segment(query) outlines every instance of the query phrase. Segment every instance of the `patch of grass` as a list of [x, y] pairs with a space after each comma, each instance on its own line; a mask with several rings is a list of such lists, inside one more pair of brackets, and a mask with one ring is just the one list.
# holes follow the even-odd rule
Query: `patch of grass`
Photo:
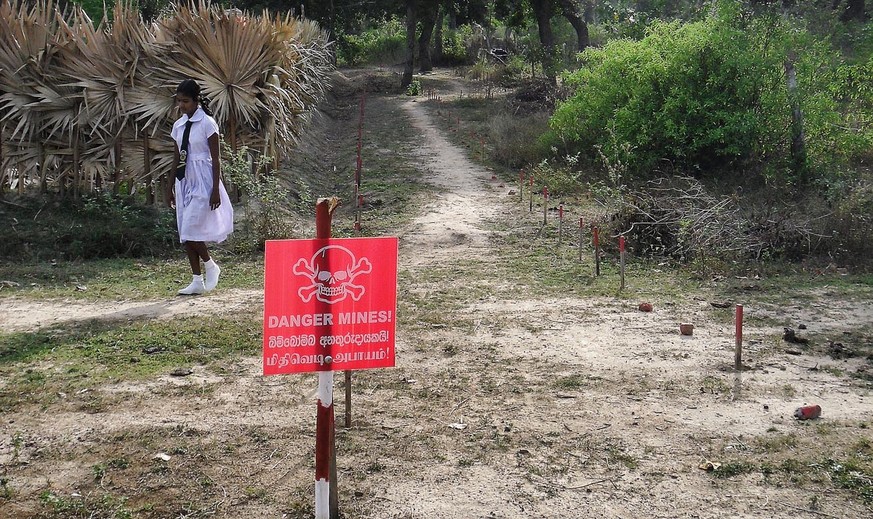
[[[85, 301], [108, 300], [143, 300], [175, 296], [177, 290], [190, 282], [190, 269], [184, 252], [179, 248], [177, 257], [170, 259], [99, 259], [87, 261], [58, 261], [9, 264], [4, 262], [0, 267], [0, 280], [12, 282], [0, 286], [0, 299], [5, 295], [35, 299], [60, 298]], [[263, 256], [236, 255], [215, 247], [211, 252], [222, 267], [221, 289], [239, 288], [254, 289], [263, 286]]]
[[760, 472], [771, 484], [781, 485], [785, 480], [794, 485], [812, 484], [829, 486], [850, 491], [866, 505], [873, 505], [873, 441], [864, 437], [851, 444], [841, 446], [835, 441], [826, 442], [833, 451], [828, 457], [819, 457], [814, 454], [822, 444], [821, 438], [817, 437], [803, 439], [794, 434], [779, 434], [754, 439], [751, 443], [760, 457], [749, 459], [738, 459], [726, 461], [712, 473], [717, 478], [727, 479], [741, 475]]
[[46, 519], [89, 519], [99, 517], [113, 519], [133, 519], [133, 514], [126, 506], [126, 499], [108, 493], [95, 497], [85, 495], [74, 497], [61, 496], [53, 492], [46, 491], [39, 495], [43, 510], [39, 517]]
[[763, 451], [771, 453], [779, 452], [796, 448], [798, 444], [798, 439], [796, 435], [792, 433], [788, 434], [776, 434], [772, 436], [757, 437], [755, 440], [756, 445]]
[[[239, 315], [232, 317], [189, 318], [132, 325], [107, 323], [93, 323], [80, 326], [57, 327], [47, 331], [0, 334], [0, 373], [8, 382], [0, 391], [0, 409], [8, 409], [27, 402], [49, 403], [59, 398], [61, 393], [69, 395], [78, 391], [113, 380], [140, 380], [171, 371], [181, 366], [206, 366], [234, 355], [256, 355], [261, 346], [261, 323], [254, 315]], [[158, 351], [152, 355], [146, 351]]]
[[715, 477], [725, 479], [754, 472], [759, 470], [758, 465], [745, 461], [729, 461], [722, 464], [712, 472]]
[[571, 375], [569, 376], [560, 377], [554, 381], [554, 384], [557, 389], [564, 390], [576, 390], [588, 386], [588, 381], [586, 377], [581, 375]]

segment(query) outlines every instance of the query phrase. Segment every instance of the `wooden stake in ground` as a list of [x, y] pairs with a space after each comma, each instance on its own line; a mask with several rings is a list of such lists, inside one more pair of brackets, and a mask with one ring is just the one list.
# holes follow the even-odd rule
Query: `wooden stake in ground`
[[598, 276], [600, 275], [600, 252], [599, 235], [599, 231], [596, 226], [592, 226], [592, 236], [594, 248], [595, 262], [595, 275]]
[[[317, 396], [318, 400], [316, 420], [315, 515], [316, 519], [339, 519], [338, 494], [336, 484], [337, 475], [335, 441], [335, 418], [333, 400], [333, 371], [319, 371]], [[327, 239], [331, 238], [331, 227], [332, 213], [339, 204], [336, 198], [321, 198], [316, 203], [316, 239]], [[327, 358], [332, 358], [332, 347], [327, 344], [325, 354]], [[325, 307], [321, 313], [328, 313], [330, 309], [326, 302]], [[330, 335], [329, 328], [325, 335]]]
[[619, 240], [620, 262], [620, 290], [624, 290], [625, 286], [625, 237], [620, 235]]
[[735, 369], [740, 372], [742, 368], [742, 339], [743, 317], [743, 305], [737, 303], [736, 308], [736, 315], [735, 320], [736, 326], [735, 361]]
[[543, 212], [544, 216], [543, 223], [544, 227], [547, 223], [547, 217], [548, 205], [549, 195], [547, 186], [543, 186], [543, 193], [542, 191], [544, 201], [543, 206]]

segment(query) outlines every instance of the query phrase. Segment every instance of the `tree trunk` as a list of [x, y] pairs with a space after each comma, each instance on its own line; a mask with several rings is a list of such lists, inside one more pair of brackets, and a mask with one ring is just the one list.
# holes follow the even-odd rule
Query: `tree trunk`
[[537, 21], [539, 36], [542, 47], [542, 58], [541, 62], [544, 70], [544, 75], [552, 84], [556, 84], [555, 53], [554, 37], [550, 21], [552, 13], [552, 7], [551, 0], [530, 0]]
[[865, 11], [865, 4], [864, 0], [846, 0], [839, 19], [844, 22], [853, 21], [863, 22], [866, 18]]
[[421, 15], [421, 33], [418, 40], [419, 44], [419, 66], [421, 72], [428, 72], [432, 70], [433, 66], [431, 58], [431, 41], [433, 34], [439, 8], [439, 4], [433, 4], [423, 8]]
[[590, 45], [588, 26], [586, 22], [579, 15], [577, 11], [577, 7], [572, 0], [560, 0], [560, 5], [563, 15], [570, 23], [577, 35], [577, 50], [581, 52]]
[[788, 96], [791, 106], [791, 125], [790, 129], [791, 135], [790, 153], [793, 172], [799, 183], [804, 184], [808, 181], [806, 164], [805, 141], [805, 136], [803, 124], [803, 115], [798, 97], [796, 72], [794, 64], [796, 57], [792, 51], [785, 62], [785, 69], [787, 82]]
[[414, 52], [417, 21], [416, 14], [416, 0], [406, 0], [406, 29], [407, 33], [406, 41], [407, 45], [406, 52], [406, 59], [403, 73], [401, 79], [401, 88], [407, 88], [412, 82], [414, 63]]
[[443, 60], [444, 55], [443, 48], [443, 24], [445, 16], [445, 11], [442, 6], [439, 6], [435, 23], [433, 39], [433, 49], [432, 58], [433, 62], [440, 64]]

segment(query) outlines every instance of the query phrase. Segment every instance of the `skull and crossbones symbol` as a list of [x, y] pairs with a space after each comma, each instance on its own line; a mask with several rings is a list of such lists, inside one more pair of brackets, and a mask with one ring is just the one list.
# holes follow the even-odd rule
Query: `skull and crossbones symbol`
[[292, 269], [294, 274], [307, 277], [312, 283], [298, 289], [298, 294], [304, 303], [308, 303], [314, 296], [317, 300], [327, 303], [336, 303], [342, 301], [349, 295], [355, 301], [359, 301], [365, 291], [364, 287], [353, 283], [354, 279], [360, 275], [370, 273], [372, 269], [370, 261], [366, 258], [356, 259], [353, 253], [344, 247], [336, 245], [328, 245], [318, 250], [309, 261], [301, 257]]

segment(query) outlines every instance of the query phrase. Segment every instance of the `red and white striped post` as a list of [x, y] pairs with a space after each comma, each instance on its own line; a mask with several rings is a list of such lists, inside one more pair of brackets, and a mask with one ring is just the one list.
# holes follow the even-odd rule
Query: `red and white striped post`
[[[339, 518], [338, 495], [336, 485], [337, 473], [335, 451], [335, 418], [333, 400], [333, 370], [319, 371], [318, 378], [316, 428], [315, 504], [315, 519], [335, 519]], [[338, 205], [338, 199], [321, 198], [316, 202], [316, 239], [331, 239], [331, 229], [332, 213]], [[329, 304], [321, 302], [322, 308], [318, 309], [319, 313], [330, 313]], [[328, 343], [323, 354], [328, 358], [332, 358], [332, 347]], [[328, 323], [325, 334], [330, 336], [330, 327]]]
[[584, 221], [581, 216], [579, 219], [579, 260], [581, 264], [583, 257], [583, 250], [584, 228]]
[[743, 325], [743, 305], [737, 303], [736, 308], [736, 312], [735, 323], [736, 329], [735, 333], [736, 337], [735, 344], [735, 369], [740, 372], [742, 368], [742, 347]]
[[549, 198], [549, 194], [547, 186], [544, 186], [542, 192], [544, 200], [543, 207], [543, 226], [547, 225], [547, 215]]
[[599, 231], [596, 226], [592, 226], [592, 237], [594, 246], [595, 262], [595, 275], [598, 276], [600, 275], [600, 254]]
[[558, 241], [559, 245], [562, 244], [563, 226], [564, 206], [562, 201], [559, 205], [559, 232]]
[[624, 290], [625, 286], [625, 237], [620, 235], [619, 240], [620, 262], [620, 290]]

